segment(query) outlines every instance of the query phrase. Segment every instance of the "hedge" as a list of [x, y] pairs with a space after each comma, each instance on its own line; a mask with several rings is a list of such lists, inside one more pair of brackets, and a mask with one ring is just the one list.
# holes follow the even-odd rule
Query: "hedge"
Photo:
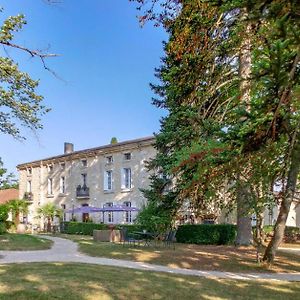
[[0, 235], [4, 234], [5, 232], [6, 234], [7, 229], [6, 228], [6, 224], [4, 222], [0, 222]]
[[235, 225], [227, 224], [198, 224], [196, 225], [183, 225], [179, 226], [177, 232], [176, 237], [176, 241], [182, 243], [200, 244], [211, 245], [220, 245], [233, 244], [235, 240], [237, 231]]
[[108, 229], [108, 225], [106, 224], [99, 224], [84, 222], [74, 222], [70, 221], [72, 222], [62, 222], [60, 225], [60, 230], [62, 233], [71, 234], [78, 234], [89, 235], [93, 235], [93, 231], [94, 229], [99, 230]]

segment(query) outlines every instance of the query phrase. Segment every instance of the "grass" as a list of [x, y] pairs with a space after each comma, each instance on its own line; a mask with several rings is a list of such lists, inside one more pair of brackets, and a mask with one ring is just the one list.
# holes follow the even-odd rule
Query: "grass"
[[201, 299], [211, 300], [218, 299], [286, 299], [297, 299], [300, 293], [300, 283], [296, 282], [266, 281], [243, 281], [223, 279], [201, 278], [193, 276], [186, 276], [135, 270], [121, 268], [69, 263], [33, 263], [29, 264], [20, 264], [0, 265], [0, 299], [18, 300], [33, 299], [41, 300], [48, 299], [75, 299], [79, 300], [118, 299]]
[[135, 247], [123, 246], [119, 244], [94, 242], [91, 236], [69, 235], [59, 235], [79, 243], [79, 251], [91, 256], [130, 260], [155, 264], [164, 265], [174, 268], [181, 268], [205, 270], [213, 270], [233, 272], [281, 272], [285, 273], [300, 272], [300, 256], [293, 253], [278, 252], [274, 265], [270, 268], [265, 265], [256, 263], [256, 250], [252, 247], [216, 246], [207, 246], [187, 244], [176, 244], [176, 250], [162, 247], [157, 248], [141, 247]]
[[26, 234], [16, 234], [6, 233], [8, 234], [0, 235], [0, 250], [42, 250], [51, 248], [53, 242], [49, 240], [41, 238]]

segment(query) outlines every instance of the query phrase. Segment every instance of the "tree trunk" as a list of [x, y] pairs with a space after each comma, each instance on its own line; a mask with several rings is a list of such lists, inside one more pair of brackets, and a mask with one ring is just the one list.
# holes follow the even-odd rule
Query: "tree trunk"
[[[246, 22], [245, 31], [245, 35], [241, 44], [239, 59], [239, 74], [241, 79], [240, 88], [240, 95], [241, 103], [245, 103], [245, 108], [247, 112], [250, 112], [251, 106], [251, 97], [250, 93], [251, 89], [251, 83], [250, 79], [251, 73], [251, 37], [250, 39], [251, 31], [251, 24], [248, 20], [248, 14], [247, 9], [243, 9], [241, 18]], [[236, 245], [250, 245], [252, 241], [252, 232], [251, 219], [249, 215], [250, 206], [248, 200], [249, 191], [247, 189], [245, 184], [240, 182], [237, 193], [237, 232]]]
[[282, 200], [278, 217], [275, 226], [274, 230], [274, 234], [266, 250], [264, 256], [262, 260], [268, 263], [273, 263], [277, 250], [284, 237], [284, 232], [289, 211], [293, 200], [297, 182], [297, 178], [299, 174], [300, 168], [300, 133], [298, 133], [296, 137], [296, 141], [291, 153], [290, 165], [288, 173], [288, 177], [286, 186], [285, 193]]
[[249, 214], [249, 192], [244, 184], [242, 186], [240, 181], [239, 186], [237, 192], [237, 235], [235, 243], [237, 245], [250, 245], [252, 242], [252, 233], [251, 218]]

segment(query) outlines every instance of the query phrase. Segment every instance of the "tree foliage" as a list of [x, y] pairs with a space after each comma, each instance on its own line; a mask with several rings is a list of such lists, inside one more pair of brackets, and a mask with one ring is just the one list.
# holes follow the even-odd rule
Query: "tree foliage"
[[[25, 139], [20, 130], [21, 126], [32, 129], [38, 129], [42, 128], [41, 121], [42, 116], [50, 110], [42, 104], [43, 97], [36, 92], [40, 81], [31, 78], [29, 74], [20, 70], [18, 64], [14, 59], [8, 56], [0, 56], [0, 132], [7, 134], [19, 139]], [[26, 22], [23, 14], [15, 16], [11, 16], [4, 20], [0, 29], [0, 43], [5, 49], [10, 48], [28, 53], [32, 57], [36, 57], [40, 59], [45, 69], [50, 70], [45, 63], [45, 58], [57, 56], [54, 54], [44, 53], [40, 51], [31, 49], [18, 44], [14, 42], [15, 36], [18, 32], [22, 30]]]
[[11, 173], [7, 174], [7, 169], [4, 168], [3, 163], [0, 157], [0, 190], [5, 189], [14, 188], [18, 188], [18, 182], [15, 178], [14, 174]]
[[[195, 211], [211, 209], [215, 210], [236, 201], [237, 197], [246, 197], [249, 210], [258, 214], [267, 206], [281, 203], [278, 225], [274, 229], [282, 232], [295, 188], [299, 167], [295, 158], [300, 155], [298, 146], [300, 142], [299, 89], [300, 28], [299, 1], [294, 0], [254, 1], [152, 1], [152, 6], [145, 13], [163, 24], [169, 34], [169, 39], [165, 46], [166, 53], [162, 66], [156, 71], [161, 84], [151, 86], [159, 98], [152, 102], [159, 108], [167, 109], [169, 115], [161, 120], [161, 129], [156, 138], [157, 156], [149, 165], [154, 171], [161, 170], [176, 180], [172, 191], [177, 195], [173, 199], [175, 208], [180, 209], [184, 199], [189, 199]], [[163, 4], [167, 10], [155, 12], [153, 4]], [[246, 48], [250, 54], [248, 61], [243, 59]], [[172, 4], [180, 10], [174, 16]], [[277, 236], [278, 241], [282, 238], [282, 234]], [[157, 198], [158, 203], [165, 200]], [[145, 1], [137, 1], [143, 5]], [[272, 260], [274, 256], [267, 259]]]

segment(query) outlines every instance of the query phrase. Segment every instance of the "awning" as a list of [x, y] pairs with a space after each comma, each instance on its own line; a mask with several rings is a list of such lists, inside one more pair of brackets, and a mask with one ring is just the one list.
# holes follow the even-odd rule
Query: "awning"
[[139, 211], [139, 209], [135, 207], [130, 207], [123, 205], [112, 205], [114, 206], [109, 206], [101, 208], [99, 208], [91, 206], [86, 206], [78, 207], [73, 209], [69, 209], [64, 211], [66, 213], [88, 213], [107, 212], [118, 212], [135, 211]]

